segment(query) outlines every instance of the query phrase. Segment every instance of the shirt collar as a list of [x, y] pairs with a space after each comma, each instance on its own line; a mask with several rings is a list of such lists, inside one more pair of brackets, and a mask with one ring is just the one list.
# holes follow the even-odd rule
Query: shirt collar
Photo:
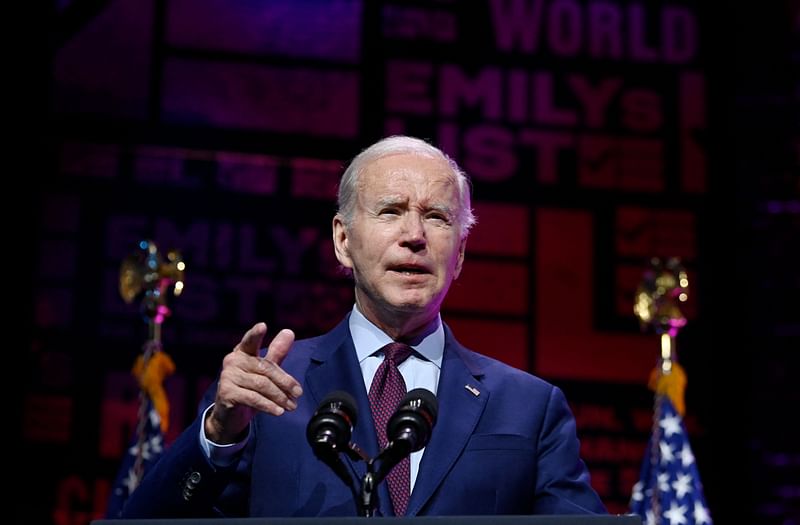
[[[358, 359], [360, 363], [384, 346], [393, 341], [390, 337], [363, 315], [355, 304], [348, 322]], [[441, 369], [444, 346], [444, 331], [440, 315], [437, 315], [435, 322], [435, 329], [417, 342], [411, 345], [414, 350], [423, 357]]]

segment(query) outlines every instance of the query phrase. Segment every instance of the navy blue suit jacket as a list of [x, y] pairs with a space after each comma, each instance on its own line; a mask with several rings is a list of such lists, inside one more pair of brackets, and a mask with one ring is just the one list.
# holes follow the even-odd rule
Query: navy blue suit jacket
[[[590, 486], [588, 472], [580, 457], [575, 422], [560, 389], [534, 376], [462, 347], [445, 325], [445, 347], [438, 389], [439, 417], [424, 453], [406, 515], [556, 514], [605, 513], [604, 505]], [[351, 489], [314, 455], [305, 437], [306, 425], [322, 399], [334, 390], [347, 390], [357, 401], [359, 417], [351, 438], [373, 458], [379, 451], [366, 390], [346, 318], [328, 334], [296, 342], [281, 366], [302, 384], [304, 391], [295, 410], [278, 417], [260, 413], [252, 421], [252, 436], [238, 463], [227, 469], [214, 468], [204, 455], [199, 444], [200, 417], [176, 441], [135, 490], [124, 508], [123, 517], [262, 516], [303, 516], [358, 515]], [[393, 516], [386, 483], [379, 485], [379, 515]], [[364, 462], [344, 459], [348, 469], [360, 481], [365, 473]], [[211, 388], [200, 411], [213, 401], [215, 387]]]

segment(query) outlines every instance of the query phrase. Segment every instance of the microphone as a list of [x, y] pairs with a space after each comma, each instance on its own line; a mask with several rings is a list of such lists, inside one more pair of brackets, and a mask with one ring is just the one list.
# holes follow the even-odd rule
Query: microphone
[[348, 393], [344, 391], [336, 391], [327, 395], [320, 404], [307, 425], [306, 437], [316, 456], [326, 462], [333, 461], [337, 453], [346, 450], [349, 444], [353, 428], [357, 421], [357, 411], [355, 399]]
[[345, 452], [354, 457], [361, 452], [358, 447], [350, 443], [353, 428], [357, 421], [357, 411], [355, 399], [348, 393], [344, 391], [334, 391], [324, 398], [310, 419], [306, 431], [306, 437], [316, 457], [329, 466], [332, 470], [350, 489], [353, 495], [354, 501], [358, 505], [358, 496], [354, 482], [345, 464], [339, 456], [339, 452]]
[[376, 472], [377, 481], [382, 480], [389, 471], [406, 456], [425, 447], [430, 439], [432, 429], [437, 420], [438, 412], [438, 401], [434, 394], [425, 388], [417, 388], [407, 393], [387, 423], [387, 434], [388, 444], [375, 460], [381, 460], [380, 469]]

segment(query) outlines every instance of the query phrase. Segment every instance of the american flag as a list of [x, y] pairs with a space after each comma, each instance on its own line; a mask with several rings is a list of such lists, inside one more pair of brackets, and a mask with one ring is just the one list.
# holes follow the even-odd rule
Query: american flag
[[653, 429], [643, 463], [639, 480], [634, 486], [630, 503], [630, 511], [641, 516], [645, 525], [712, 525], [712, 520], [703, 493], [703, 489], [695, 459], [690, 446], [687, 432], [682, 418], [675, 408], [667, 395], [657, 395], [655, 405], [655, 415]]
[[161, 456], [164, 450], [164, 436], [162, 430], [160, 417], [151, 400], [148, 397], [142, 407], [140, 416], [136, 431], [124, 456], [109, 498], [106, 510], [106, 517], [110, 519], [119, 518], [125, 502], [138, 485], [144, 475]]

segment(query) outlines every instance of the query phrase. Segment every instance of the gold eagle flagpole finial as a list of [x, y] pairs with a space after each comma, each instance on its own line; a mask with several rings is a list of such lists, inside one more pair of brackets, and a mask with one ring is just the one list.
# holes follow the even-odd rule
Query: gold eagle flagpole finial
[[681, 310], [680, 305], [688, 300], [689, 285], [688, 274], [678, 258], [672, 257], [664, 260], [655, 257], [651, 259], [649, 268], [645, 270], [643, 278], [637, 289], [633, 309], [643, 330], [651, 328], [660, 335], [661, 349], [659, 364], [651, 375], [649, 385], [658, 394], [668, 395], [676, 409], [682, 416], [685, 412], [684, 393], [686, 382], [686, 374], [677, 362], [676, 337], [681, 328], [685, 326], [687, 321]]

